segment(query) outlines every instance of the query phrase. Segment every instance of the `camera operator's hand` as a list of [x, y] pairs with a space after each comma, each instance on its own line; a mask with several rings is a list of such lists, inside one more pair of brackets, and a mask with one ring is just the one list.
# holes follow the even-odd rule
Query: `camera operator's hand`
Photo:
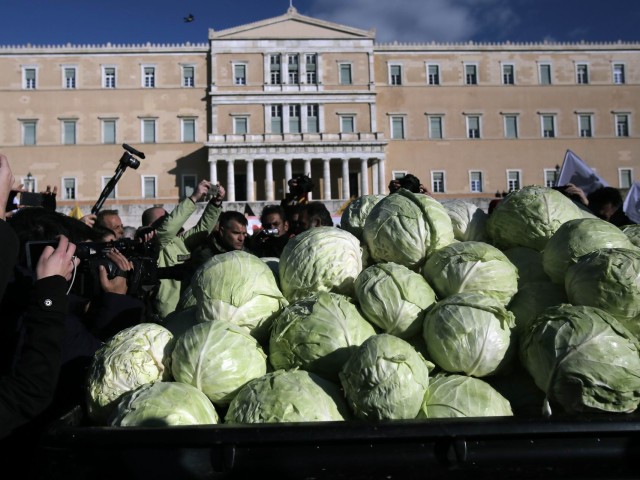
[[60, 235], [58, 245], [55, 249], [49, 245], [45, 247], [38, 261], [36, 268], [36, 279], [40, 279], [56, 275], [60, 275], [68, 281], [72, 278], [74, 268], [76, 268], [80, 261], [74, 254], [76, 249], [76, 245], [70, 242], [67, 237]]
[[[103, 265], [99, 265], [99, 277], [101, 286], [104, 291], [109, 293], [126, 294], [128, 289], [127, 280], [124, 276], [117, 275], [110, 280], [106, 269]], [[134, 267], [133, 263], [126, 258], [121, 252], [114, 248], [114, 249], [107, 253], [106, 257], [110, 260], [121, 270], [127, 272], [133, 269]]]
[[208, 180], [201, 180], [197, 186], [194, 192], [190, 197], [193, 202], [196, 203], [203, 200], [209, 191], [212, 185]]

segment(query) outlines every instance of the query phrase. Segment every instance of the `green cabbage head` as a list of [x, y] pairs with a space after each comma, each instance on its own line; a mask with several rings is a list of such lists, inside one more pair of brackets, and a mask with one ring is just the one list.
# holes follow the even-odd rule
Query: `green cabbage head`
[[290, 301], [294, 301], [322, 291], [330, 291], [354, 298], [354, 281], [362, 269], [362, 250], [359, 240], [352, 234], [339, 228], [326, 226], [311, 228], [292, 238], [288, 241], [281, 255], [279, 265], [280, 283], [285, 297]]
[[503, 199], [489, 216], [487, 223], [487, 231], [493, 245], [502, 250], [518, 246], [528, 247], [542, 252], [551, 237], [562, 224], [569, 220], [583, 217], [580, 209], [575, 203], [562, 193], [549, 187], [531, 185], [512, 192]]
[[174, 338], [171, 332], [163, 326], [153, 323], [143, 323], [120, 331], [108, 340], [95, 354], [91, 361], [87, 377], [87, 404], [88, 416], [92, 421], [102, 424], [106, 423], [117, 402], [122, 395], [137, 388], [142, 385], [158, 381], [171, 379], [171, 355], [174, 345]]
[[450, 217], [442, 204], [428, 195], [416, 194], [404, 189], [399, 189], [378, 202], [372, 209], [365, 221], [363, 237], [373, 261], [377, 263], [384, 262], [392, 262], [400, 264], [412, 269], [418, 269], [433, 252], [454, 241], [453, 227]]
[[510, 402], [488, 383], [481, 379], [462, 375], [440, 373], [431, 379], [424, 400], [417, 418], [444, 418], [467, 417], [513, 416]]
[[225, 419], [226, 424], [235, 424], [334, 421], [341, 421], [349, 418], [349, 411], [342, 394], [337, 385], [324, 379], [316, 374], [295, 369], [290, 371], [280, 370], [269, 373], [246, 384], [238, 393], [229, 406]]
[[559, 405], [566, 413], [587, 412], [633, 412], [640, 402], [640, 361], [638, 340], [612, 316], [599, 308], [562, 304], [545, 310], [525, 334], [521, 342], [521, 356], [524, 366], [534, 379], [537, 386], [546, 393], [546, 414], [550, 416], [552, 407]]
[[283, 369], [288, 370], [299, 367], [305, 370], [316, 373], [331, 381], [338, 381], [338, 371], [360, 344], [375, 333], [374, 327], [365, 320], [356, 306], [346, 296], [330, 292], [321, 292], [313, 296], [299, 300], [288, 305], [273, 323], [269, 346], [269, 361], [275, 370]]
[[144, 427], [160, 427], [185, 425], [218, 424], [219, 418], [214, 406], [203, 392], [193, 386], [178, 382], [157, 382], [150, 384], [146, 384], [123, 395], [119, 401], [113, 417], [110, 422], [111, 426], [127, 427], [131, 426]]
[[214, 405], [227, 406], [241, 387], [249, 381], [265, 374], [267, 370], [267, 358], [257, 340], [241, 327], [224, 321], [216, 321], [198, 324], [185, 332], [176, 341], [172, 356], [172, 369], [174, 380], [192, 385], [204, 392]]
[[568, 268], [565, 278], [565, 288], [569, 302], [575, 305], [583, 305], [601, 308], [623, 323], [627, 329], [640, 338], [640, 251], [636, 248], [631, 249], [621, 248], [605, 248], [594, 251], [579, 258], [577, 263]]
[[214, 256], [202, 265], [195, 274], [191, 282], [192, 292], [196, 300], [196, 316], [199, 322], [222, 320], [232, 323], [244, 328], [262, 343], [268, 341], [269, 329], [272, 321], [288, 303], [284, 297], [269, 266], [259, 258], [246, 252], [237, 250]]
[[633, 224], [622, 227], [622, 232], [628, 236], [630, 240], [636, 247], [640, 247], [640, 224]]
[[419, 335], [422, 329], [422, 319], [424, 310], [436, 301], [436, 295], [432, 288], [423, 276], [402, 265], [391, 262], [385, 262], [370, 266], [363, 270], [356, 280], [355, 286], [356, 296], [363, 314], [367, 319], [387, 333], [406, 339]]
[[370, 420], [407, 419], [416, 418], [429, 382], [429, 372], [433, 365], [426, 361], [407, 341], [385, 333], [371, 337], [365, 341], [344, 365], [339, 375], [348, 403], [357, 418]]
[[489, 238], [486, 229], [486, 224], [488, 217], [487, 213], [475, 204], [461, 199], [453, 199], [451, 200], [444, 200], [442, 204], [451, 219], [455, 239], [461, 241], [473, 241], [488, 242]]
[[607, 221], [599, 218], [582, 218], [580, 219], [570, 220], [561, 225], [549, 240], [542, 254], [544, 270], [553, 282], [560, 285], [564, 285], [564, 278], [567, 268], [576, 263], [579, 257], [600, 248], [636, 248], [628, 237], [618, 227]]
[[515, 318], [516, 332], [519, 334], [524, 333], [535, 320], [539, 314], [548, 307], [557, 305], [569, 302], [564, 289], [553, 283], [548, 280], [547, 281], [531, 282], [522, 285], [512, 299], [507, 308], [513, 313]]
[[370, 194], [358, 197], [348, 204], [341, 215], [340, 228], [351, 233], [360, 240], [362, 240], [364, 226], [366, 218], [374, 205], [378, 203], [381, 199], [385, 198], [385, 195], [379, 194]]
[[506, 306], [518, 289], [518, 279], [517, 268], [511, 262], [504, 253], [488, 243], [469, 241], [454, 243], [446, 246], [436, 252], [427, 260], [422, 269], [422, 274], [433, 287], [440, 299], [460, 292], [477, 292], [494, 298]]
[[489, 296], [474, 292], [462, 292], [448, 297], [438, 302], [424, 313], [423, 336], [431, 360], [445, 371], [453, 373], [463, 373], [470, 376], [481, 377], [493, 374], [508, 367], [513, 355], [511, 344], [512, 330], [515, 326], [514, 316], [500, 302]]
[[506, 257], [516, 266], [518, 274], [518, 287], [530, 282], [546, 282], [550, 281], [549, 277], [544, 271], [542, 263], [542, 252], [533, 249], [528, 247], [513, 247], [503, 251]]

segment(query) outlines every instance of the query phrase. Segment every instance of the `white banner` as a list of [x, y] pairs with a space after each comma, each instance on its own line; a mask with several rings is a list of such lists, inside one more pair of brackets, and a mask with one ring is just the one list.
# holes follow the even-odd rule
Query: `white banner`
[[630, 220], [637, 224], [640, 224], [640, 182], [634, 181], [625, 198], [623, 205], [623, 210], [624, 212]]
[[563, 186], [570, 183], [582, 189], [586, 195], [603, 186], [608, 186], [607, 182], [603, 179], [581, 159], [574, 153], [570, 150], [567, 150], [556, 184], [558, 186]]

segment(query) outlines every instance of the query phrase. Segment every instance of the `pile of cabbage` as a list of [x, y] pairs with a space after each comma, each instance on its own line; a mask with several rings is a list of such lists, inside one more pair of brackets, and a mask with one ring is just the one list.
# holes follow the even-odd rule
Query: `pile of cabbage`
[[443, 201], [402, 189], [392, 195], [369, 195], [353, 201], [342, 216], [344, 227], [317, 227], [291, 238], [279, 259], [261, 259], [242, 251], [217, 255], [199, 268], [175, 311], [160, 324], [145, 324], [123, 330], [106, 342], [94, 358], [87, 380], [87, 413], [94, 424], [117, 426], [151, 426], [408, 419], [615, 412], [634, 412], [640, 402], [640, 251], [633, 228], [620, 229], [587, 213], [558, 191], [546, 187], [527, 186], [506, 196], [490, 215], [465, 200]]

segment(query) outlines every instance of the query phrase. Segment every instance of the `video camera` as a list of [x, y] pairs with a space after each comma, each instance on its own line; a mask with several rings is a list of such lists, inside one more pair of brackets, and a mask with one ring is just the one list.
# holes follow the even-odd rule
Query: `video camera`
[[[104, 266], [110, 279], [121, 276], [127, 279], [127, 294], [141, 299], [158, 284], [157, 267], [157, 253], [151, 243], [142, 243], [136, 240], [124, 238], [123, 239], [106, 242], [88, 242], [76, 243], [75, 256], [80, 259], [72, 289], [73, 292], [86, 298], [91, 298], [100, 291], [99, 273], [99, 265]], [[26, 243], [26, 259], [27, 267], [34, 271], [38, 261], [45, 247], [49, 245], [55, 248], [59, 245], [57, 241], [31, 241]], [[134, 268], [129, 271], [123, 271], [106, 256], [114, 248], [123, 254], [127, 259], [133, 263]]]

